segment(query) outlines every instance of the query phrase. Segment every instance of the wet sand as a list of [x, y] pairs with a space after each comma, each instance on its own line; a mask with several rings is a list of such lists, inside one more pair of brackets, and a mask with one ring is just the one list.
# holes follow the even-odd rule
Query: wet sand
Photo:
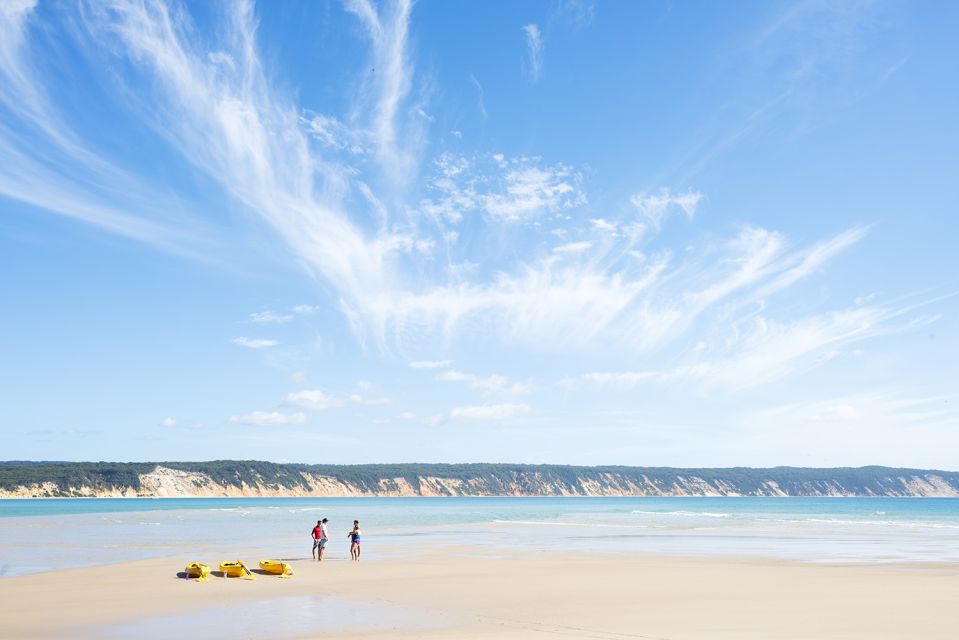
[[749, 558], [679, 558], [660, 555], [565, 553], [553, 552], [485, 555], [482, 549], [458, 547], [426, 552], [407, 558], [380, 558], [354, 563], [335, 555], [320, 565], [308, 559], [292, 559], [296, 573], [289, 581], [261, 574], [254, 580], [212, 578], [206, 584], [177, 578], [187, 559], [169, 558], [0, 579], [0, 617], [5, 638], [166, 638], [184, 635], [209, 638], [509, 638], [550, 637], [575, 638], [761, 639], [776, 638], [954, 638], [959, 622], [959, 567], [951, 564], [842, 566]]

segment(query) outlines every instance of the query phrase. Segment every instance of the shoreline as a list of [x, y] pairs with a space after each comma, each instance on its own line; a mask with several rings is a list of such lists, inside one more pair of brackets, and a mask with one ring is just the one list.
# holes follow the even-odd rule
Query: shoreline
[[[758, 638], [951, 638], [959, 619], [954, 603], [959, 597], [959, 563], [858, 565], [813, 563], [764, 558], [549, 551], [533, 553], [473, 546], [439, 549], [424, 548], [401, 558], [372, 558], [355, 565], [336, 552], [321, 564], [302, 557], [290, 558], [296, 575], [287, 581], [260, 575], [254, 581], [214, 578], [204, 584], [175, 577], [189, 560], [179, 555], [0, 579], [0, 618], [9, 637], [86, 639], [114, 634], [151, 638], [170, 633], [169, 624], [202, 625], [227, 611], [255, 626], [257, 612], [282, 609], [291, 634], [284, 631], [282, 619], [271, 629], [248, 632], [264, 638], [372, 638], [439, 637], [459, 639], [489, 637], [527, 637], [538, 631], [565, 637]], [[234, 551], [220, 555], [242, 558], [254, 567], [258, 558]], [[323, 611], [322, 620], [310, 617], [309, 610]]]

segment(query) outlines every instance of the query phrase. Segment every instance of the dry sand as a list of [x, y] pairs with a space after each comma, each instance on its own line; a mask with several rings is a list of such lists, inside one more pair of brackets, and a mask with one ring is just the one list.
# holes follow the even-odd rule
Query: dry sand
[[[296, 575], [288, 581], [261, 575], [254, 581], [212, 578], [205, 584], [175, 578], [184, 563], [181, 559], [156, 559], [121, 565], [0, 579], [0, 636], [7, 638], [91, 638], [100, 636], [104, 625], [122, 625], [134, 620], [182, 613], [188, 615], [219, 607], [296, 596], [344, 599], [411, 613], [418, 622], [377, 624], [373, 619], [346, 628], [317, 624], [305, 637], [406, 638], [664, 638], [673, 639], [870, 638], [955, 638], [959, 628], [959, 567], [946, 564], [930, 565], [834, 566], [769, 560], [598, 554], [544, 554], [483, 556], [479, 550], [459, 548], [428, 552], [411, 559], [374, 559], [355, 564], [335, 557], [319, 565], [307, 559], [294, 562]], [[171, 638], [190, 634], [189, 628], [168, 629]], [[237, 638], [253, 637], [238, 629]]]

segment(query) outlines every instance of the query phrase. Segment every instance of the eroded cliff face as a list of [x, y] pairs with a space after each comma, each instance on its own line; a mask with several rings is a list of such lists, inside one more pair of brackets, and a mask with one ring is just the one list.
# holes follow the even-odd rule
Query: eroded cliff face
[[372, 487], [361, 487], [330, 476], [301, 471], [302, 486], [288, 487], [266, 481], [259, 475], [253, 483], [220, 484], [206, 474], [170, 468], [158, 465], [150, 472], [139, 475], [140, 488], [126, 487], [106, 489], [84, 486], [62, 489], [50, 482], [18, 487], [12, 490], [0, 490], [0, 498], [17, 498], [62, 496], [87, 497], [311, 497], [422, 496], [710, 496], [792, 496], [825, 497], [834, 496], [959, 497], [959, 484], [933, 472], [883, 477], [874, 488], [853, 491], [834, 480], [797, 481], [786, 488], [773, 479], [763, 480], [747, 489], [736, 486], [735, 481], [718, 479], [708, 480], [692, 474], [677, 473], [670, 481], [655, 480], [645, 475], [626, 476], [614, 473], [584, 474], [561, 481], [551, 480], [536, 472], [514, 472], [493, 478], [479, 477], [468, 479], [427, 476], [382, 478]]

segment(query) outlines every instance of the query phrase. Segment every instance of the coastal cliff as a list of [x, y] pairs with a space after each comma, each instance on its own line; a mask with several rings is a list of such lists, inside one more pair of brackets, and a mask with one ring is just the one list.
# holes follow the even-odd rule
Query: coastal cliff
[[245, 497], [494, 496], [784, 496], [959, 497], [959, 472], [873, 467], [823, 469], [784, 467], [768, 468], [685, 469], [656, 467], [468, 464], [322, 465], [282, 464], [253, 461], [216, 461], [204, 462], [120, 463], [0, 462], [0, 498], [55, 497]]

